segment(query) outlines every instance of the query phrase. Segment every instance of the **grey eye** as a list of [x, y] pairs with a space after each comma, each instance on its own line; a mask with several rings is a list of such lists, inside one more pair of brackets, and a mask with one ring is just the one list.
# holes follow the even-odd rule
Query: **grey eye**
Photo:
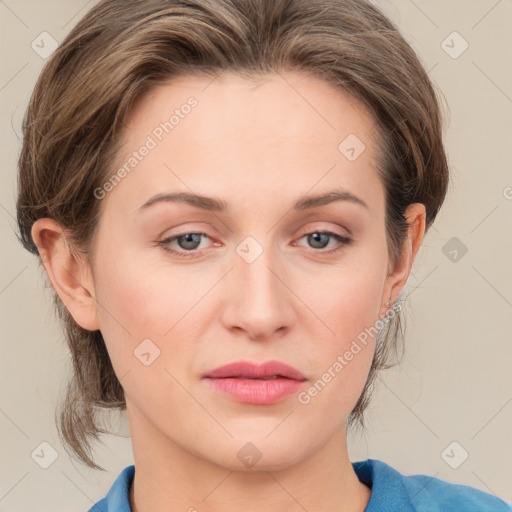
[[189, 234], [182, 235], [174, 238], [178, 243], [181, 248], [185, 250], [196, 250], [199, 245], [201, 241], [202, 233], [187, 233]]
[[321, 249], [326, 247], [329, 243], [329, 239], [333, 237], [332, 236], [325, 233], [323, 233], [315, 232], [308, 235], [306, 235], [308, 239], [308, 243], [311, 242], [313, 243], [312, 247]]

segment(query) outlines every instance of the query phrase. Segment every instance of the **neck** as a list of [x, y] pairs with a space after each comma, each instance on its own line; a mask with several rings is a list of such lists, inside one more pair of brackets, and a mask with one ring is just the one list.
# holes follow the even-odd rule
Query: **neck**
[[372, 491], [358, 480], [348, 456], [346, 441], [346, 428], [334, 434], [326, 445], [310, 454], [301, 447], [301, 456], [297, 461], [281, 464], [276, 468], [257, 465], [253, 468], [244, 470], [237, 468], [224, 467], [205, 457], [183, 448], [152, 427], [136, 409], [130, 406], [128, 410], [136, 470], [134, 480], [130, 490], [130, 501], [132, 512], [166, 512], [178, 510], [209, 512], [229, 512], [243, 510], [247, 512], [255, 512], [263, 509], [269, 512], [302, 512], [306, 510], [320, 510], [324, 512], [364, 512]]

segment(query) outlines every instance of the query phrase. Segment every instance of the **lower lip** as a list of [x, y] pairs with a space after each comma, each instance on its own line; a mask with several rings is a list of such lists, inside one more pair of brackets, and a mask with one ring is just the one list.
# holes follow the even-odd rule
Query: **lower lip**
[[206, 378], [214, 388], [230, 396], [240, 402], [251, 404], [267, 405], [275, 403], [279, 401], [286, 396], [297, 392], [302, 386], [305, 381], [300, 381], [287, 378], [280, 378], [264, 380], [236, 378]]

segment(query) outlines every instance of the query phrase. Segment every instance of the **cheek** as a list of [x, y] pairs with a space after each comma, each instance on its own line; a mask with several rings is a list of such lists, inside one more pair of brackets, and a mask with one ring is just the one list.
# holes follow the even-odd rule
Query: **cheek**
[[[358, 258], [353, 265], [348, 263], [331, 274], [317, 281], [314, 288], [310, 285], [304, 289], [304, 293], [309, 295], [308, 299], [309, 303], [313, 304], [314, 312], [330, 327], [331, 333], [342, 345], [376, 323], [381, 305], [385, 271], [379, 261], [368, 259]], [[325, 328], [326, 334], [329, 334], [329, 329]], [[311, 290], [317, 290], [312, 294]]]
[[[98, 299], [108, 306], [109, 312], [118, 314], [120, 323], [131, 326], [141, 334], [145, 331], [162, 335], [171, 328], [176, 318], [182, 316], [190, 306], [190, 302], [201, 294], [203, 286], [198, 286], [198, 281], [191, 281], [192, 273], [184, 271], [183, 266], [165, 262], [165, 257], [159, 248], [147, 249], [136, 249], [106, 242], [99, 253], [97, 260], [102, 262], [97, 267], [95, 285]], [[106, 324], [112, 323], [112, 318], [105, 310], [102, 314]]]
[[[353, 266], [348, 264], [329, 279], [320, 280], [321, 292], [311, 295], [311, 287], [308, 299], [314, 306], [314, 313], [323, 320], [320, 329], [315, 329], [314, 343], [308, 347], [312, 365], [317, 369], [313, 386], [304, 398], [304, 403], [315, 402], [314, 407], [325, 407], [336, 406], [328, 413], [340, 416], [349, 412], [359, 397], [366, 381], [373, 357], [379, 319], [378, 314], [380, 310], [384, 272], [383, 267], [378, 261], [362, 258]], [[315, 326], [319, 325], [316, 319]]]
[[[118, 374], [123, 373], [134, 364], [134, 351], [146, 339], [152, 340], [161, 350], [186, 323], [186, 317], [180, 321], [198, 300], [201, 290], [187, 282], [179, 268], [173, 274], [162, 272], [162, 267], [152, 267], [151, 263], [136, 258], [133, 254], [129, 256], [111, 248], [108, 257], [98, 258], [102, 263], [95, 272], [95, 287], [100, 328], [113, 364]], [[102, 254], [107, 254], [108, 248]]]

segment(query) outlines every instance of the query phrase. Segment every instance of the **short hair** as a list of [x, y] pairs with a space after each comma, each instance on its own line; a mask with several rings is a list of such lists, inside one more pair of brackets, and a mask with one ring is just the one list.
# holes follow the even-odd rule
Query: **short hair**
[[[38, 254], [31, 236], [31, 227], [38, 218], [49, 217], [57, 220], [69, 235], [72, 246], [87, 256], [102, 212], [94, 191], [110, 176], [122, 143], [122, 129], [135, 101], [151, 88], [168, 82], [175, 76], [195, 74], [213, 77], [228, 70], [248, 79], [264, 78], [267, 73], [299, 70], [319, 77], [368, 108], [377, 127], [378, 173], [385, 190], [385, 231], [390, 262], [398, 261], [409, 226], [403, 214], [410, 203], [425, 204], [427, 231], [433, 222], [445, 198], [449, 178], [447, 161], [442, 138], [442, 115], [437, 91], [416, 54], [386, 15], [368, 0], [131, 0], [100, 0], [74, 27], [46, 63], [35, 86], [23, 122], [23, 141], [19, 161], [17, 213], [20, 240], [27, 250]], [[112, 366], [101, 332], [82, 329], [74, 320], [54, 290], [54, 305], [65, 330], [73, 364], [73, 374], [56, 418], [59, 434], [68, 452], [92, 468], [101, 469], [91, 457], [91, 441], [107, 431], [100, 426], [98, 413], [105, 409], [126, 409], [125, 394]], [[404, 324], [399, 311], [378, 335], [375, 352], [365, 386], [347, 421], [349, 427], [357, 424], [364, 428], [364, 412], [369, 404], [378, 370], [391, 367], [390, 359], [404, 336]]]

